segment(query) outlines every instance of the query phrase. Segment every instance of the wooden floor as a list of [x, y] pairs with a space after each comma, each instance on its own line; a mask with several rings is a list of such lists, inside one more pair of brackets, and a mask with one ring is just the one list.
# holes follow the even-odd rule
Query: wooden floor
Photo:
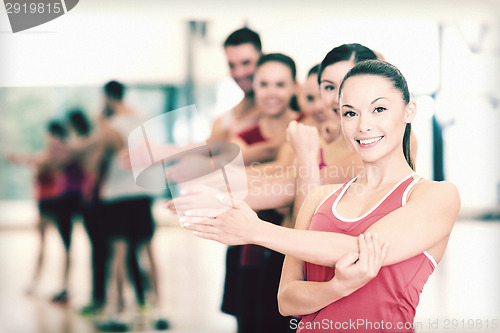
[[[89, 302], [90, 279], [89, 243], [81, 224], [77, 223], [75, 228], [72, 255], [73, 264], [70, 283], [71, 301], [67, 307], [50, 304], [50, 298], [60, 288], [62, 271], [62, 245], [55, 230], [51, 229], [48, 234], [47, 258], [39, 288], [34, 296], [26, 296], [24, 290], [29, 284], [34, 264], [38, 241], [36, 230], [32, 228], [17, 230], [0, 228], [0, 333], [85, 333], [96, 332], [95, 323], [103, 318], [86, 318], [79, 315], [78, 309]], [[415, 322], [417, 332], [500, 332], [500, 328], [493, 329], [491, 324], [500, 326], [500, 222], [458, 221], [455, 228], [445, 256], [423, 291]], [[228, 333], [237, 332], [234, 318], [219, 312], [223, 284], [225, 251], [225, 246], [193, 237], [190, 233], [174, 225], [158, 227], [153, 243], [157, 255], [163, 289], [162, 296], [172, 328], [167, 332], [207, 332]], [[151, 309], [140, 312], [135, 310], [133, 293], [129, 285], [126, 291], [129, 321], [134, 331], [154, 331], [151, 325], [153, 321]]]

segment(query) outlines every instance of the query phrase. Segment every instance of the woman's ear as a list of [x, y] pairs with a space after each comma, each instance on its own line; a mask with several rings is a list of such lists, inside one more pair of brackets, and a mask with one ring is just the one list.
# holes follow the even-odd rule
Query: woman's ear
[[417, 111], [417, 106], [415, 101], [413, 100], [412, 100], [406, 105], [405, 110], [405, 120], [404, 118], [405, 123], [411, 123], [414, 119], [416, 115]]

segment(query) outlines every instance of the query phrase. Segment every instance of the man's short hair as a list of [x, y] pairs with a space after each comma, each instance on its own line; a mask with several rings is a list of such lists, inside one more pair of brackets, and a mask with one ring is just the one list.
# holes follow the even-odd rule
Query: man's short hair
[[122, 83], [115, 81], [110, 81], [104, 85], [104, 91], [106, 95], [107, 96], [113, 99], [122, 101], [125, 91], [125, 87]]
[[236, 46], [249, 43], [253, 45], [260, 53], [262, 49], [262, 46], [260, 38], [258, 34], [250, 29], [246, 27], [240, 29], [235, 31], [228, 36], [224, 43], [224, 47], [232, 46]]

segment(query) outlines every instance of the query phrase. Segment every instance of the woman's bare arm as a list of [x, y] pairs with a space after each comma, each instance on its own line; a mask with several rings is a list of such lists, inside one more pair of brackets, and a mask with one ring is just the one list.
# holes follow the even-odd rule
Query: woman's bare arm
[[[214, 240], [227, 244], [257, 244], [299, 259], [324, 266], [333, 266], [345, 253], [357, 251], [356, 237], [328, 232], [310, 231], [306, 228], [292, 229], [280, 227], [260, 220], [247, 205], [241, 205], [224, 213], [201, 209], [191, 210], [186, 220], [187, 228], [193, 230], [200, 237]], [[460, 208], [460, 199], [456, 187], [449, 183], [424, 181], [415, 185], [406, 205], [388, 214], [372, 225], [367, 231], [377, 233], [381, 242], [391, 244], [391, 248], [388, 252], [383, 264], [388, 265], [408, 259], [436, 245], [449, 237]], [[310, 219], [321, 199], [325, 197], [324, 191], [332, 187], [321, 187], [310, 193], [300, 212], [296, 222], [298, 226], [309, 224]], [[206, 219], [207, 215], [217, 218]]]
[[304, 281], [303, 261], [293, 257], [287, 256], [284, 262], [278, 295], [279, 310], [282, 315], [305, 315], [318, 311], [328, 305], [348, 295], [362, 287], [377, 275], [387, 252], [388, 244], [380, 245], [377, 234], [373, 235], [368, 234], [358, 236], [358, 242], [359, 252], [346, 253], [336, 264], [334, 277], [329, 281], [322, 282], [308, 281]]

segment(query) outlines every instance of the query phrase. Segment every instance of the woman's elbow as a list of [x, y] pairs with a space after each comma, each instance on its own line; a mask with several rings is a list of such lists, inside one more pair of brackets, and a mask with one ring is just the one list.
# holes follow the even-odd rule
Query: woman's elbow
[[278, 297], [278, 309], [280, 314], [285, 317], [294, 315], [291, 310], [286, 301], [282, 300]]
[[277, 297], [278, 299], [278, 307], [279, 313], [283, 316], [292, 316], [297, 315], [293, 310], [292, 303], [288, 298], [286, 292], [286, 287], [282, 289], [280, 286]]

